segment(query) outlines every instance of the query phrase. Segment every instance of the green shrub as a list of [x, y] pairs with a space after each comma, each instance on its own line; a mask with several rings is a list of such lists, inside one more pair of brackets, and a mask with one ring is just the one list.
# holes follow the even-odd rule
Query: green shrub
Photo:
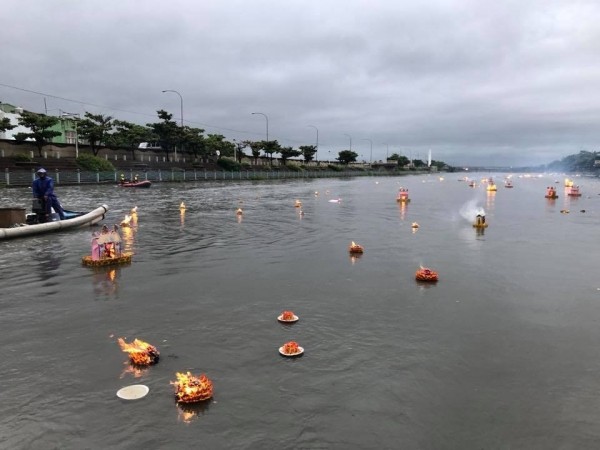
[[293, 172], [299, 172], [303, 171], [303, 168], [297, 164], [293, 163], [289, 163], [285, 166], [288, 171]]
[[111, 162], [102, 158], [88, 154], [80, 154], [76, 161], [79, 168], [83, 170], [92, 171], [98, 171], [102, 172], [113, 171], [116, 170]]
[[26, 154], [18, 153], [17, 154], [13, 154], [11, 157], [12, 160], [16, 162], [30, 162], [32, 161], [31, 157]]
[[328, 164], [328, 166], [327, 166], [329, 170], [334, 171], [340, 172], [344, 170], [345, 169], [341, 166], [332, 164]]
[[239, 171], [240, 169], [240, 164], [233, 160], [228, 158], [219, 158], [217, 161], [217, 165], [221, 168], [226, 171]]

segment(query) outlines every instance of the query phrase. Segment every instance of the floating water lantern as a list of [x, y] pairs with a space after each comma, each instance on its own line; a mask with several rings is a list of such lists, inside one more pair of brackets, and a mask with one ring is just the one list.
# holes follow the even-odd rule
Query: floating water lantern
[[570, 211], [568, 209], [564, 209], [559, 212], [563, 214], [568, 214]]
[[470, 186], [468, 187], [476, 187], [476, 183], [473, 179], [472, 181], [470, 181], [468, 185]]
[[417, 281], [431, 282], [435, 282], [438, 281], [438, 273], [428, 268], [423, 267], [421, 266], [416, 272], [415, 277]]
[[486, 189], [489, 192], [493, 192], [497, 191], [497, 186], [492, 182], [494, 181], [488, 181], [488, 185]]
[[136, 206], [133, 208], [132, 208], [130, 212], [132, 213], [130, 214], [137, 214], [138, 207]]
[[476, 215], [475, 222], [473, 223], [473, 227], [476, 228], [488, 228], [488, 223], [487, 225], [485, 215], [484, 213], [480, 213]]
[[301, 356], [304, 352], [304, 348], [298, 345], [298, 343], [294, 341], [289, 341], [279, 348], [279, 352], [282, 356], [291, 357]]
[[102, 266], [124, 264], [131, 263], [132, 257], [132, 253], [121, 252], [122, 241], [119, 232], [118, 225], [114, 225], [113, 229], [110, 231], [107, 225], [103, 225], [101, 233], [96, 232], [92, 234], [91, 247], [91, 255], [87, 255], [82, 258], [82, 264], [89, 266]]
[[413, 222], [411, 226], [411, 228], [416, 229], [420, 228], [419, 227], [419, 224], [417, 222]]
[[397, 195], [396, 201], [399, 202], [406, 203], [410, 202], [409, 193], [408, 194], [408, 189], [404, 188], [400, 188]]
[[179, 207], [180, 211], [184, 212], [186, 210], [186, 206], [184, 202], [182, 201]]
[[317, 191], [315, 191], [314, 195], [317, 196], [319, 195], [319, 192]]
[[574, 182], [568, 178], [565, 178], [564, 185], [566, 187], [573, 187]]
[[295, 199], [295, 204], [293, 205], [297, 208], [300, 208], [302, 206], [302, 202], [301, 201], [297, 199], [296, 201]]
[[339, 203], [341, 202], [341, 198], [337, 198], [339, 199], [330, 199], [329, 202], [332, 203]]
[[175, 393], [176, 401], [183, 404], [194, 403], [210, 399], [213, 395], [213, 383], [205, 374], [201, 374], [199, 377], [192, 375], [189, 371], [186, 373], [176, 373], [177, 381], [172, 381], [169, 383], [175, 387]]
[[135, 365], [140, 366], [146, 366], [158, 363], [160, 353], [156, 347], [146, 342], [136, 339], [131, 343], [127, 344], [123, 338], [119, 338], [118, 342], [123, 352], [128, 353], [130, 362]]
[[131, 224], [132, 216], [130, 215], [125, 215], [124, 219], [121, 221], [120, 225], [123, 227], [129, 227]]
[[551, 199], [555, 199], [559, 197], [558, 196], [554, 187], [550, 186], [546, 188], [548, 189], [547, 190], [546, 193], [545, 198]]
[[299, 316], [295, 315], [293, 311], [285, 310], [280, 314], [277, 318], [278, 321], [287, 323], [291, 323], [295, 322], [299, 320]]
[[239, 207], [236, 211], [236, 215], [240, 216], [243, 215], [243, 210], [240, 208]]
[[580, 186], [572, 186], [569, 191], [567, 195], [570, 196], [574, 197], [578, 197], [582, 195], [580, 192], [579, 187]]
[[364, 249], [361, 245], [357, 244], [353, 241], [352, 241], [349, 247], [349, 252], [352, 254], [360, 254], [364, 253]]

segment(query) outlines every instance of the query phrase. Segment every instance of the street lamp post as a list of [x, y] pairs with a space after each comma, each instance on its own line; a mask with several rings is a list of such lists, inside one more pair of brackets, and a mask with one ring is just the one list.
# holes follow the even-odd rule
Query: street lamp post
[[[181, 94], [178, 91], [174, 90], [163, 90], [162, 93], [170, 92], [175, 93], [180, 97], [180, 112], [181, 126], [183, 132], [183, 120], [184, 122], [183, 115], [183, 98]], [[175, 148], [175, 159], [177, 159], [177, 148]]]
[[318, 162], [318, 156], [319, 138], [319, 132], [317, 127], [313, 125], [308, 125], [308, 127], [311, 127], [315, 129], [316, 131], [316, 147], [315, 158]]
[[348, 137], [349, 137], [350, 147], [349, 149], [351, 152], [352, 148], [352, 139], [350, 135], [348, 134], [343, 134]]
[[253, 112], [250, 114], [255, 115], [261, 115], [265, 117], [266, 121], [266, 142], [269, 142], [268, 125], [268, 116], [265, 114], [261, 112]]
[[372, 164], [372, 147], [373, 145], [372, 140], [365, 138], [361, 139], [364, 140], [371, 142], [370, 143], [370, 159], [369, 163]]
[[389, 145], [386, 143], [383, 144], [386, 145], [386, 164], [389, 156]]

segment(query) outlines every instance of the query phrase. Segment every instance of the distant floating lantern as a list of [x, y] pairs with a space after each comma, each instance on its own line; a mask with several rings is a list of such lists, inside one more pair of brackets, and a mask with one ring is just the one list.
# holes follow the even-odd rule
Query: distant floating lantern
[[138, 207], [136, 205], [135, 207], [131, 209], [131, 214], [137, 214]]
[[416, 271], [415, 277], [417, 281], [434, 282], [438, 281], [438, 273], [428, 268], [422, 267], [420, 267], [420, 269]]
[[243, 210], [240, 208], [239, 207], [236, 211], [236, 215], [240, 216], [243, 215]]
[[551, 187], [547, 187], [545, 198], [551, 199], [555, 199], [559, 197], [558, 196], [554, 187], [550, 186]]
[[400, 188], [396, 199], [397, 202], [406, 203], [410, 202], [409, 193], [408, 194], [408, 189], [404, 188]]
[[123, 227], [129, 227], [131, 224], [132, 216], [130, 215], [125, 215], [125, 218], [121, 221], [120, 225]]
[[130, 344], [126, 343], [123, 338], [119, 338], [118, 343], [123, 351], [129, 354], [129, 359], [132, 364], [140, 366], [145, 366], [155, 364], [159, 361], [159, 350], [154, 346], [138, 339], [136, 339]]
[[568, 209], [564, 209], [560, 211], [560, 213], [565, 214], [571, 213], [570, 212]]
[[201, 374], [199, 377], [192, 375], [189, 371], [186, 373], [176, 373], [177, 381], [172, 381], [169, 383], [175, 387], [175, 396], [177, 402], [186, 404], [190, 403], [194, 403], [210, 399], [213, 395], [213, 383], [205, 374]]
[[475, 219], [475, 223], [474, 221], [473, 226], [475, 228], [487, 228], [488, 226], [488, 224], [486, 222], [485, 215], [483, 214], [478, 214]]
[[287, 323], [291, 323], [295, 322], [299, 320], [299, 316], [295, 315], [293, 311], [285, 310], [277, 317], [278, 321]]
[[357, 244], [353, 241], [352, 241], [350, 246], [349, 247], [349, 252], [352, 254], [360, 254], [364, 253], [364, 249], [361, 245]]
[[580, 192], [579, 187], [580, 186], [572, 186], [569, 191], [567, 195], [570, 196], [574, 197], [578, 197], [582, 195]]
[[186, 206], [184, 202], [182, 201], [179, 207], [180, 211], [182, 211], [182, 212], [186, 210]]
[[319, 192], [317, 191], [315, 191], [314, 195], [317, 196], [319, 195]]
[[413, 222], [411, 226], [413, 229], [417, 229], [419, 228], [419, 224], [417, 222]]
[[296, 208], [300, 208], [302, 206], [302, 202], [300, 200], [296, 200], [294, 205]]

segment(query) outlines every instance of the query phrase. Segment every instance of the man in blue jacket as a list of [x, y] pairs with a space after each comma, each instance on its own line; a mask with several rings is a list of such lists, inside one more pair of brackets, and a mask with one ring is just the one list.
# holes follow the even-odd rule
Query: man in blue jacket
[[55, 211], [59, 216], [62, 221], [65, 218], [63, 209], [54, 193], [54, 183], [52, 178], [48, 176], [46, 171], [44, 168], [40, 168], [37, 173], [38, 178], [33, 181], [32, 187], [33, 197], [38, 199], [41, 201], [42, 207], [46, 214], [44, 221], [50, 217], [52, 207]]

